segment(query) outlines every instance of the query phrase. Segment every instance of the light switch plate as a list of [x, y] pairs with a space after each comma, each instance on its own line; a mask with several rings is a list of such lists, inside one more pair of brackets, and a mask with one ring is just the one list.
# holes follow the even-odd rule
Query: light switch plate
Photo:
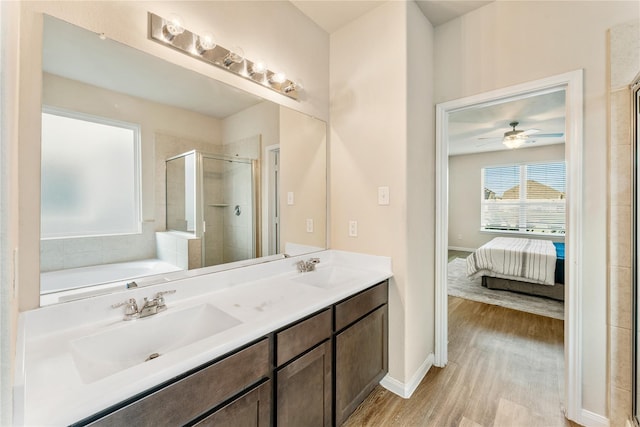
[[306, 232], [309, 233], [313, 233], [314, 228], [313, 219], [306, 219]]
[[349, 237], [357, 237], [358, 233], [358, 230], [357, 221], [353, 220], [350, 220], [349, 223], [349, 228], [348, 233]]
[[387, 186], [380, 186], [382, 187], [378, 187], [378, 205], [389, 205], [390, 203], [390, 198], [389, 187]]
[[287, 205], [294, 205], [294, 193], [292, 192], [288, 192], [287, 195]]

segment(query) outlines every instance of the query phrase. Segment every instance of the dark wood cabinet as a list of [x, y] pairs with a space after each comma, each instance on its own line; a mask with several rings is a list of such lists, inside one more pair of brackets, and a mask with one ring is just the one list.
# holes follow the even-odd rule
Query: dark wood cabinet
[[276, 377], [276, 426], [281, 427], [329, 427], [332, 423], [332, 356], [332, 307], [286, 328], [276, 333], [276, 358], [277, 364]]
[[136, 397], [130, 402], [125, 402], [118, 408], [107, 409], [104, 415], [88, 422], [81, 422], [80, 425], [103, 426], [122, 426], [126, 425], [145, 426], [171, 425], [175, 426], [187, 424], [201, 417], [211, 410], [270, 376], [271, 364], [269, 339], [266, 338], [254, 344], [205, 367], [157, 390], [140, 397]]
[[278, 427], [330, 427], [332, 422], [332, 361], [331, 340], [326, 340], [325, 342], [277, 371], [277, 405], [276, 410]]
[[193, 426], [202, 427], [230, 426], [239, 427], [266, 427], [271, 425], [272, 387], [271, 379], [267, 381], [244, 394], [195, 424]]
[[[336, 320], [340, 314], [349, 319], [341, 324], [350, 325], [337, 333], [334, 340], [335, 352], [335, 390], [334, 394], [335, 404], [335, 425], [341, 425], [366, 397], [386, 374], [388, 370], [388, 330], [387, 285], [384, 283], [368, 290], [336, 306]], [[353, 319], [363, 315], [355, 323]]]

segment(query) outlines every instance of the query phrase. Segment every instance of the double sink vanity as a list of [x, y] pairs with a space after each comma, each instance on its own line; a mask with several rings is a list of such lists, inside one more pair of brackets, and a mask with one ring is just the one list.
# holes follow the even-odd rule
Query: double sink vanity
[[283, 426], [340, 425], [387, 372], [387, 318], [388, 278], [392, 276], [390, 258], [327, 250], [308, 256], [296, 257], [129, 290], [24, 312], [20, 314], [15, 391], [15, 422], [21, 425], [274, 425]]

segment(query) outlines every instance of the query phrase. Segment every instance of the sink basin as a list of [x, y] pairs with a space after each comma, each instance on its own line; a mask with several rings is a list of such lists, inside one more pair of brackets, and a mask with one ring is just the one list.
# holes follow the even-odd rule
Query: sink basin
[[343, 267], [332, 266], [328, 267], [319, 267], [314, 271], [301, 273], [294, 277], [293, 280], [304, 284], [322, 288], [331, 288], [339, 286], [356, 278], [358, 273], [356, 271]]
[[72, 356], [76, 367], [84, 383], [91, 383], [133, 366], [140, 364], [187, 345], [224, 331], [241, 323], [240, 321], [215, 307], [208, 304], [202, 304], [192, 308], [171, 312], [171, 308], [163, 313], [129, 322], [123, 322], [107, 330], [76, 339], [70, 342]]

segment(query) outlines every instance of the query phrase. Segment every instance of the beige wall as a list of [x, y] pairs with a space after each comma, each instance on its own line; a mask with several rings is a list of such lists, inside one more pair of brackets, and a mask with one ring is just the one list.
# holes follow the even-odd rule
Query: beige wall
[[[432, 103], [430, 98], [431, 78], [431, 25], [419, 16], [414, 3], [387, 2], [339, 30], [331, 34], [331, 148], [330, 152], [331, 240], [332, 248], [392, 257], [394, 276], [390, 285], [389, 334], [389, 372], [391, 377], [406, 385], [434, 350], [433, 289], [433, 271], [428, 271], [433, 262], [433, 181], [428, 179], [433, 173], [434, 162], [429, 158], [433, 150]], [[377, 189], [380, 185], [390, 188], [390, 205], [381, 207], [377, 203]], [[358, 237], [348, 237], [349, 220], [358, 220]]]
[[[326, 216], [327, 212], [326, 193], [327, 185], [326, 126], [323, 122], [290, 109], [280, 107], [280, 196], [281, 252], [287, 243], [292, 243], [321, 248], [326, 248]], [[289, 206], [286, 200], [288, 191], [294, 193], [294, 204]], [[306, 226], [306, 219], [313, 220], [313, 231], [308, 233]]]
[[481, 197], [481, 171], [483, 167], [504, 165], [528, 162], [549, 161], [564, 161], [564, 144], [557, 144], [548, 146], [463, 155], [449, 156], [449, 181], [448, 242], [450, 248], [476, 249], [500, 234], [480, 231]]
[[433, 100], [433, 71], [434, 67], [433, 54], [433, 28], [414, 2], [407, 2], [407, 77], [405, 89], [407, 96], [407, 145], [405, 153], [407, 164], [406, 178], [407, 182], [406, 219], [405, 232], [407, 239], [407, 287], [408, 291], [407, 312], [406, 375], [413, 384], [424, 371], [426, 359], [435, 351], [435, 313], [430, 307], [435, 307], [435, 162], [435, 112]]
[[[584, 69], [584, 143], [583, 158], [584, 166], [583, 187], [582, 282], [583, 332], [583, 408], [593, 413], [607, 416], [607, 406], [606, 267], [606, 200], [607, 191], [606, 106], [607, 102], [606, 71], [606, 32], [608, 28], [626, 21], [640, 13], [640, 3], [619, 1], [581, 2], [497, 1], [436, 28], [435, 102], [442, 102], [578, 69]], [[522, 16], [527, 18], [525, 27]]]
[[[39, 195], [39, 114], [41, 99], [41, 57], [42, 13], [46, 13], [96, 32], [104, 32], [108, 37], [263, 97], [326, 120], [328, 116], [328, 36], [289, 2], [209, 2], [187, 1], [183, 2], [143, 1], [114, 2], [108, 1], [84, 2], [58, 2], [21, 2], [20, 35], [20, 107], [19, 183], [11, 183], [23, 195], [18, 202], [21, 219], [18, 236], [21, 255], [19, 264], [20, 310], [36, 307], [38, 303], [39, 227]], [[171, 13], [179, 13], [195, 33], [214, 30], [222, 46], [243, 45], [247, 58], [260, 57], [292, 76], [305, 82], [305, 99], [300, 101], [291, 100], [256, 84], [148, 40], [147, 35], [147, 11], [165, 16]]]

